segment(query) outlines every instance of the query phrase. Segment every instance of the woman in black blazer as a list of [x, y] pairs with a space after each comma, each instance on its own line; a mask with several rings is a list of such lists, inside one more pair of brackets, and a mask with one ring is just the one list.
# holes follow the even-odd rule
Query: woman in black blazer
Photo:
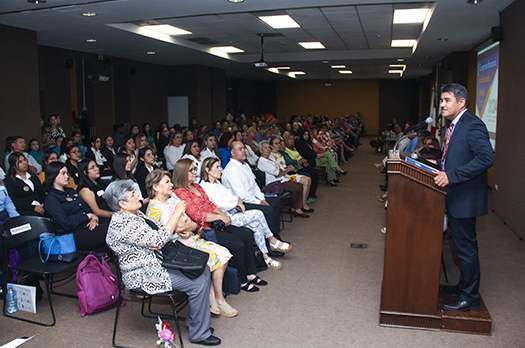
[[20, 215], [25, 215], [42, 216], [44, 213], [44, 209], [43, 205], [46, 195], [44, 190], [37, 175], [28, 171], [28, 161], [22, 153], [18, 152], [14, 152], [9, 155], [8, 161], [10, 166], [6, 177], [4, 183], [17, 210]]

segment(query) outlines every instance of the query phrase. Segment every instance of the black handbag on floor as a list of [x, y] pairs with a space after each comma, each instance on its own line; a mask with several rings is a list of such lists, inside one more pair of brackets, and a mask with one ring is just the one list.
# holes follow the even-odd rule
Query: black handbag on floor
[[169, 242], [159, 251], [155, 252], [158, 259], [162, 261], [162, 265], [166, 268], [177, 270], [190, 279], [194, 279], [200, 276], [204, 271], [205, 267], [207, 267], [207, 262], [209, 258], [209, 254], [205, 252], [186, 246], [179, 241], [173, 242]]

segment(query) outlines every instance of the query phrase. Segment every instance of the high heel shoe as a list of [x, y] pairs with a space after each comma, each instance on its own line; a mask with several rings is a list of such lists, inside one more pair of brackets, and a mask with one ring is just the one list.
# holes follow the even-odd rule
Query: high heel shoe
[[303, 213], [293, 212], [294, 217], [309, 218], [310, 216], [306, 214]]
[[328, 183], [330, 186], [334, 186], [336, 187], [339, 186], [332, 181], [328, 181]]

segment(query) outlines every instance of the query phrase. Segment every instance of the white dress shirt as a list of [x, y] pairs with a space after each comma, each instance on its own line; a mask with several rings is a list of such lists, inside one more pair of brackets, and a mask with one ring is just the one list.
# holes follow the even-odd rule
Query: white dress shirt
[[290, 181], [285, 175], [278, 177], [281, 167], [278, 163], [272, 160], [264, 158], [265, 157], [260, 157], [258, 163], [258, 168], [265, 173], [265, 180], [266, 186], [275, 181], [285, 182]]
[[207, 158], [212, 157], [221, 160], [216, 154], [216, 153], [212, 151], [206, 147], [206, 148], [201, 151], [200, 155], [200, 159], [203, 161]]
[[[239, 199], [240, 198], [234, 195], [218, 181], [215, 181], [215, 183], [206, 182], [202, 181], [200, 185], [204, 190], [212, 202], [221, 210], [229, 215], [233, 215], [229, 212], [237, 206]], [[232, 212], [236, 213], [237, 211]]]
[[232, 158], [223, 171], [222, 176], [222, 184], [232, 193], [236, 196], [240, 197], [244, 203], [258, 204], [265, 199], [264, 195], [261, 191], [256, 182], [255, 177], [249, 165], [245, 163], [242, 163]]
[[182, 157], [184, 148], [185, 147], [181, 146], [178, 147], [171, 145], [165, 147], [163, 153], [164, 153], [164, 157], [166, 160], [166, 165], [168, 170], [173, 170], [176, 162]]

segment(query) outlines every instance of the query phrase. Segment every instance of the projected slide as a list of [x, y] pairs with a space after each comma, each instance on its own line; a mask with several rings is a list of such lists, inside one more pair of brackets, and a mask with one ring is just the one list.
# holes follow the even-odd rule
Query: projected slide
[[496, 43], [478, 52], [477, 79], [476, 113], [486, 125], [489, 132], [490, 139], [493, 149], [495, 149], [496, 141], [497, 109], [498, 111], [498, 85], [499, 63], [499, 48], [498, 43]]

